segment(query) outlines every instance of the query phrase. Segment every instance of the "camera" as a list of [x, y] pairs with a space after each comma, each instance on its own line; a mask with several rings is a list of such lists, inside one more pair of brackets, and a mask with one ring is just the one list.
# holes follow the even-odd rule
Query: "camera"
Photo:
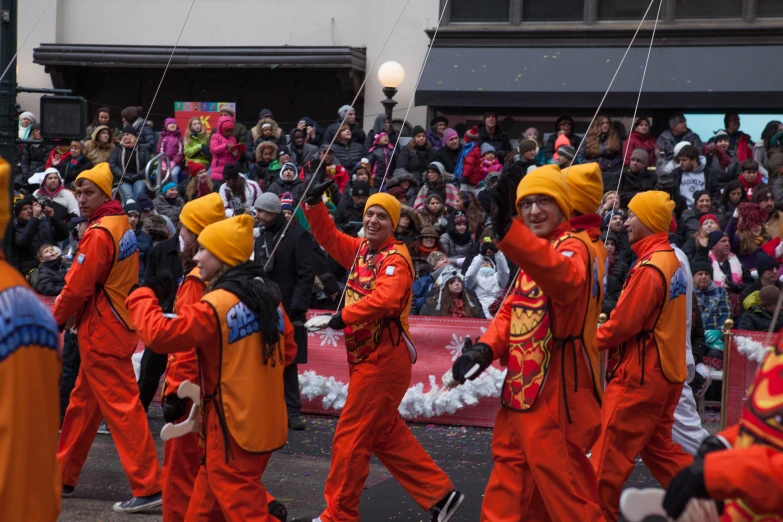
[[51, 207], [52, 203], [51, 199], [47, 198], [40, 198], [39, 203], [43, 209], [48, 208], [46, 207]]

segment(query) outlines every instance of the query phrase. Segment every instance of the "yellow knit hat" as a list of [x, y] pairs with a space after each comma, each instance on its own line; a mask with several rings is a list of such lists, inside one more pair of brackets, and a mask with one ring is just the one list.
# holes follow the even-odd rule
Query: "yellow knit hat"
[[180, 216], [180, 221], [187, 229], [197, 235], [197, 236], [209, 225], [225, 219], [225, 209], [221, 198], [219, 194], [213, 192], [207, 195], [191, 201], [183, 206]]
[[108, 163], [102, 162], [93, 167], [92, 169], [84, 171], [77, 176], [75, 183], [78, 187], [78, 181], [81, 179], [85, 179], [95, 184], [104, 194], [110, 198], [112, 197], [112, 192], [113, 176]]
[[11, 219], [11, 199], [8, 193], [8, 189], [10, 185], [10, 181], [11, 169], [9, 163], [0, 156], [0, 240], [2, 240], [6, 232], [7, 226]]
[[522, 199], [531, 195], [546, 195], [553, 198], [566, 219], [570, 217], [572, 210], [572, 205], [569, 196], [568, 186], [565, 182], [558, 166], [553, 164], [549, 164], [538, 168], [527, 174], [518, 185], [516, 201], [518, 208]]
[[595, 214], [599, 209], [604, 190], [601, 169], [597, 162], [587, 163], [588, 164], [575, 165], [562, 171], [569, 189], [569, 194], [574, 210], [584, 215]]
[[668, 231], [672, 218], [672, 214], [675, 208], [675, 204], [666, 192], [658, 191], [647, 191], [636, 194], [631, 200], [628, 205], [629, 210], [633, 212], [640, 221], [650, 229], [653, 233]]
[[198, 237], [199, 244], [224, 263], [233, 267], [248, 261], [253, 252], [254, 244], [253, 228], [254, 224], [254, 218], [247, 214], [242, 214], [206, 226]]
[[383, 208], [389, 216], [392, 223], [392, 232], [395, 231], [401, 215], [401, 202], [389, 194], [378, 192], [369, 197], [365, 205], [364, 215], [371, 206], [377, 205]]

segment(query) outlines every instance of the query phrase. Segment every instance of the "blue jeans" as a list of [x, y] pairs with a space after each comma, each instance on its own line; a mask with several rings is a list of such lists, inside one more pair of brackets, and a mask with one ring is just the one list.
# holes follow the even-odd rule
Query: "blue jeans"
[[136, 201], [138, 200], [139, 196], [145, 193], [146, 185], [145, 181], [142, 179], [131, 183], [123, 181], [119, 186], [118, 189], [122, 197], [123, 204], [127, 203], [127, 200], [132, 198]]
[[[170, 182], [179, 183], [179, 173], [181, 172], [181, 168], [177, 165], [173, 165], [171, 169]], [[162, 172], [162, 162], [158, 164], [157, 173], [162, 183], [164, 176]]]

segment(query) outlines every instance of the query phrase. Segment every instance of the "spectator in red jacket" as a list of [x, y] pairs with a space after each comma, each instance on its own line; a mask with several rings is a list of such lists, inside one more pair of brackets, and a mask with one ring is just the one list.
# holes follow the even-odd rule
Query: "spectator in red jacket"
[[650, 133], [650, 120], [646, 117], [639, 117], [636, 121], [629, 137], [623, 144], [624, 161], [625, 165], [630, 165], [632, 152], [636, 149], [642, 149], [648, 153], [648, 161], [647, 166], [651, 167], [655, 165], [655, 153], [656, 139]]
[[481, 177], [481, 151], [479, 143], [479, 130], [476, 125], [464, 133], [464, 144], [457, 162], [457, 166], [454, 173], [457, 180], [461, 182], [460, 190], [469, 190], [474, 191], [477, 181], [470, 182]]

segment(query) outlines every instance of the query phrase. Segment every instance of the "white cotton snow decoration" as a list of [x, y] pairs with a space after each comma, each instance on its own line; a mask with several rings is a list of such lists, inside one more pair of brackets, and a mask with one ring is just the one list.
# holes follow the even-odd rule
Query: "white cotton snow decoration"
[[[490, 367], [476, 379], [451, 389], [439, 386], [434, 375], [429, 376], [430, 391], [424, 393], [424, 383], [418, 383], [408, 389], [399, 407], [399, 413], [405, 419], [428, 418], [454, 413], [463, 408], [476, 405], [484, 397], [499, 397], [506, 371]], [[347, 397], [348, 385], [329, 377], [320, 376], [313, 371], [307, 371], [299, 375], [301, 394], [309, 400], [321, 397], [325, 409], [339, 410], [343, 408]]]
[[734, 336], [737, 346], [738, 351], [747, 358], [753, 361], [762, 363], [768, 352], [768, 348], [756, 341], [750, 338], [739, 336]]

